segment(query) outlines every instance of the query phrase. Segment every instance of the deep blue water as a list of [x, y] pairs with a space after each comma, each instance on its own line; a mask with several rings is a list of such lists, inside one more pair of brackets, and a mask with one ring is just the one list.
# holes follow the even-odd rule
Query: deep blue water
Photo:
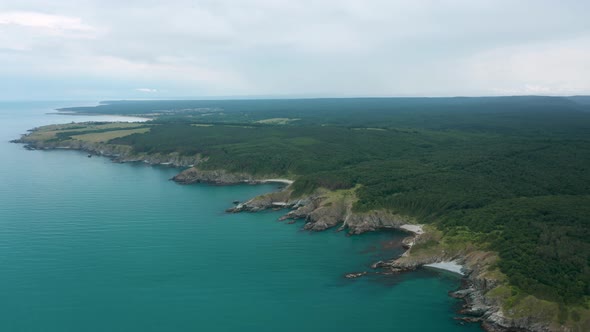
[[138, 164], [115, 164], [104, 158], [86, 158], [84, 153], [72, 151], [27, 151], [21, 145], [8, 143], [30, 128], [43, 124], [114, 119], [107, 117], [48, 115], [55, 107], [77, 105], [81, 103], [3, 103], [0, 108], [0, 331], [365, 331], [480, 331], [476, 325], [461, 325], [452, 319], [459, 303], [446, 294], [459, 286], [459, 278], [444, 272], [423, 271], [395, 276], [373, 276], [350, 280], [342, 278], [345, 273], [366, 270], [374, 261], [400, 254], [395, 244], [404, 236], [400, 233], [386, 232], [350, 237], [341, 232], [310, 233], [301, 231], [301, 223], [289, 224], [276, 221], [281, 212], [229, 215], [223, 212], [235, 200], [242, 200], [277, 189], [276, 185], [218, 187], [203, 185], [181, 186], [167, 180], [179, 170]]

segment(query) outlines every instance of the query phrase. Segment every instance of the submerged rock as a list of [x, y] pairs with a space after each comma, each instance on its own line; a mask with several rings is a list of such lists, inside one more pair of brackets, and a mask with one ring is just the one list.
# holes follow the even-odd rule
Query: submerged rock
[[367, 273], [365, 270], [364, 272], [350, 273], [346, 274], [344, 277], [348, 279], [353, 279], [361, 277], [367, 274]]

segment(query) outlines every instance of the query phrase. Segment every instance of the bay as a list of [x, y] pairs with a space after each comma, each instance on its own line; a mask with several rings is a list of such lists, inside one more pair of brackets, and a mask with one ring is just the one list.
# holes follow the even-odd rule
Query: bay
[[290, 224], [276, 221], [282, 212], [230, 214], [223, 213], [235, 201], [278, 189], [277, 185], [238, 186], [178, 185], [169, 180], [179, 169], [141, 164], [116, 164], [105, 158], [87, 158], [84, 153], [73, 151], [26, 151], [22, 145], [7, 143], [33, 127], [45, 124], [93, 120], [100, 121], [125, 120], [121, 117], [46, 114], [59, 107], [89, 104], [82, 102], [1, 102], [0, 112], [0, 331], [367, 331], [480, 331], [477, 325], [463, 325], [452, 319], [460, 303], [446, 294], [460, 285], [456, 275], [433, 271], [421, 271], [394, 276], [371, 276], [350, 280], [343, 277], [348, 272], [368, 271], [372, 262], [400, 254], [399, 243], [404, 235], [397, 232], [381, 232], [349, 237], [342, 232], [312, 233], [301, 231], [301, 223]]

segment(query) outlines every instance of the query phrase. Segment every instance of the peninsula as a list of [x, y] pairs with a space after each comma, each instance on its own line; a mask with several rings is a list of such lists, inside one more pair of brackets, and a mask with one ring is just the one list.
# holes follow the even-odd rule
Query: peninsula
[[402, 256], [374, 263], [372, 270], [346, 275], [353, 278], [369, 273], [401, 273], [427, 265], [446, 268], [464, 274], [463, 287], [450, 295], [465, 299], [460, 319], [479, 322], [489, 331], [590, 331], [590, 97], [522, 97], [454, 98], [379, 98], [268, 100], [107, 101], [95, 107], [74, 107], [66, 110], [75, 113], [132, 115], [153, 118], [146, 123], [108, 123], [94, 122], [51, 125], [33, 129], [16, 141], [31, 149], [74, 149], [109, 157], [118, 162], [141, 162], [172, 165], [185, 168], [172, 179], [180, 184], [205, 183], [221, 184], [279, 182], [285, 185], [282, 190], [253, 198], [228, 209], [232, 213], [282, 208], [287, 210], [282, 219], [305, 219], [305, 230], [318, 231], [335, 228], [355, 234], [384, 229], [400, 229], [412, 234], [403, 241], [407, 250]]

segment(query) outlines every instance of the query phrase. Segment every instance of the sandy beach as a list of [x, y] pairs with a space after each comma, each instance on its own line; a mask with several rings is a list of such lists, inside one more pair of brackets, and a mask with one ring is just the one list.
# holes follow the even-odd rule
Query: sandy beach
[[449, 261], [447, 262], [442, 262], [427, 264], [423, 265], [426, 267], [429, 267], [448, 271], [456, 273], [461, 275], [465, 275], [463, 271], [462, 270], [463, 266], [459, 264], [455, 261]]
[[420, 235], [424, 233], [422, 225], [406, 224], [400, 226], [400, 229], [404, 230]]
[[286, 179], [266, 179], [261, 181], [263, 183], [282, 183], [286, 184], [291, 185], [294, 181]]

